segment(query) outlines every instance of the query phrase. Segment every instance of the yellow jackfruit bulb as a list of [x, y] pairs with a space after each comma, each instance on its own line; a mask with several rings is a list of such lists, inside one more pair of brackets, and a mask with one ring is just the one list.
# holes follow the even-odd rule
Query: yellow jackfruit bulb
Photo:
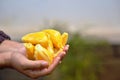
[[62, 38], [60, 32], [56, 30], [51, 29], [47, 29], [42, 31], [45, 32], [49, 34], [50, 36], [50, 38], [54, 46], [54, 47], [59, 48], [63, 47], [62, 46], [62, 42], [61, 44], [62, 40]]
[[54, 54], [53, 45], [53, 44], [50, 38], [50, 35], [48, 35], [48, 48], [47, 46], [48, 51], [52, 54]]
[[67, 42], [68, 40], [68, 33], [64, 32], [62, 35], [62, 44], [64, 47]]
[[24, 43], [25, 49], [26, 47], [26, 53], [28, 54], [26, 54], [28, 58], [29, 59], [34, 60], [35, 59], [34, 56], [34, 45], [33, 45], [30, 43]]
[[52, 54], [46, 49], [39, 44], [38, 43], [35, 47], [35, 55], [34, 56], [36, 60], [46, 60], [49, 64], [50, 65], [52, 63], [53, 59], [53, 54]]
[[33, 33], [30, 33], [22, 37], [22, 41], [26, 43], [39, 44], [43, 45], [41, 46], [47, 47], [48, 45], [47, 40], [48, 42], [48, 39], [46, 35], [46, 33], [42, 32], [37, 32]]

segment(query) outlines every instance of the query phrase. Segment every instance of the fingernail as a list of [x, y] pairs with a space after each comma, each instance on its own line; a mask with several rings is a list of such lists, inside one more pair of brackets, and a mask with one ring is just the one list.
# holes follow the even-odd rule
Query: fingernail
[[66, 46], [69, 48], [69, 45]]
[[59, 60], [62, 58], [58, 57], [56, 58]]
[[47, 63], [49, 62], [45, 62], [45, 61], [40, 64], [45, 65], [49, 64]]

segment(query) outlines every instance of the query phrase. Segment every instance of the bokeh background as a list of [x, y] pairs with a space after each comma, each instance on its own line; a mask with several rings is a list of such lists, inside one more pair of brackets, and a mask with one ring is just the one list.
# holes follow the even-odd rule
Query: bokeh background
[[[69, 34], [69, 38], [68, 43], [70, 46], [68, 53], [62, 62], [55, 70], [53, 73], [47, 76], [36, 79], [37, 80], [120, 80], [120, 75], [119, 77], [120, 71], [120, 0], [0, 0], [0, 30], [2, 30], [11, 36], [12, 40], [18, 41], [21, 42], [21, 37], [27, 33], [39, 31], [44, 29], [51, 28], [58, 30], [62, 33], [63, 32], [68, 32]], [[29, 78], [14, 70], [8, 69], [4, 69], [0, 70], [0, 80], [33, 80]]]

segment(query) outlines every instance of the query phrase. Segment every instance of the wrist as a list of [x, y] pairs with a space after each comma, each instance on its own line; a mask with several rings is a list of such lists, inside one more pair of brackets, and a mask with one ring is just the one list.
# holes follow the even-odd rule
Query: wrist
[[7, 53], [0, 53], [0, 68], [6, 68], [10, 67], [11, 55], [11, 53], [9, 52], [5, 52]]

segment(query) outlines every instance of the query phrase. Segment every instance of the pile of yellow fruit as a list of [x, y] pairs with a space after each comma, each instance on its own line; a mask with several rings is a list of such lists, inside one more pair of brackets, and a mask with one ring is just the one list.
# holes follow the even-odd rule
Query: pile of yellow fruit
[[35, 60], [44, 60], [48, 62], [49, 64], [49, 66], [52, 62], [54, 58], [55, 57], [62, 51], [64, 47], [67, 42], [68, 38], [68, 33], [64, 32], [62, 35], [59, 31], [52, 29], [45, 29], [47, 30], [43, 30], [39, 32], [37, 32], [26, 34], [26, 35], [22, 37], [22, 41], [24, 42], [24, 46], [25, 46], [27, 51], [26, 56], [27, 54], [28, 59]]

